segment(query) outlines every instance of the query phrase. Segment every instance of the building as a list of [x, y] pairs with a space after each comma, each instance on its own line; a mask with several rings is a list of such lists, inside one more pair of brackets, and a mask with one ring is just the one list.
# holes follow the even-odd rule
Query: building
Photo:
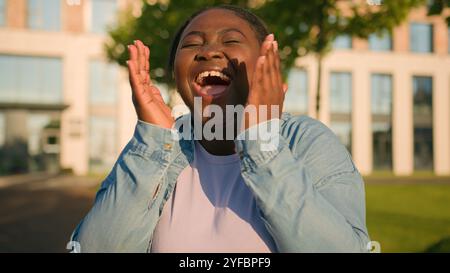
[[[0, 144], [3, 148], [5, 159], [2, 159], [3, 173], [16, 172], [25, 168], [31, 171], [56, 168], [46, 163], [49, 157], [64, 169], [71, 169], [77, 174], [85, 174], [91, 171], [104, 171], [110, 168], [122, 147], [127, 143], [133, 131], [133, 124], [136, 119], [132, 105], [127, 73], [116, 65], [106, 62], [103, 50], [103, 44], [106, 38], [106, 26], [114, 21], [117, 10], [124, 8], [132, 1], [98, 0], [0, 0]], [[23, 152], [18, 156], [12, 156], [11, 150]], [[28, 151], [28, 158], [22, 155]]]
[[[106, 26], [114, 21], [117, 11], [131, 5], [134, 13], [139, 14], [138, 0], [0, 0], [0, 174], [22, 171], [69, 169], [80, 175], [92, 172], [104, 172], [109, 170], [123, 147], [131, 137], [136, 119], [132, 103], [126, 70], [106, 62], [103, 50]], [[333, 129], [352, 154], [355, 164], [364, 175], [380, 170], [391, 171], [398, 175], [409, 175], [416, 171], [427, 170], [439, 175], [450, 175], [450, 30], [441, 16], [427, 17], [425, 8], [412, 11], [407, 21], [394, 29], [393, 34], [372, 35], [368, 41], [342, 36], [334, 42], [334, 51], [324, 60], [323, 67], [320, 119]], [[313, 115], [315, 107], [315, 89], [317, 78], [317, 63], [311, 55], [298, 60], [290, 75], [285, 110], [295, 113]]]

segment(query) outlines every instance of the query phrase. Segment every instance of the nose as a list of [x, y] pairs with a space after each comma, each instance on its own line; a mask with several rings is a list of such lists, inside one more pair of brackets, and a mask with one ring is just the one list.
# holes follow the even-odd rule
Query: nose
[[213, 59], [220, 59], [224, 57], [224, 55], [222, 51], [216, 46], [212, 45], [207, 45], [209, 46], [205, 46], [196, 54], [195, 59], [197, 61], [205, 61]]

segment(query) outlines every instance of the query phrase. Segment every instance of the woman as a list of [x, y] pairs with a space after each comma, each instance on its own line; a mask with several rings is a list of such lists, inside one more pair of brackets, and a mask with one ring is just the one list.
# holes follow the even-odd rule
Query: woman
[[[149, 49], [139, 41], [129, 46], [130, 58], [128, 65], [134, 103], [138, 118], [134, 135], [97, 193], [94, 206], [73, 233], [72, 240], [78, 242], [83, 252], [364, 252], [369, 240], [365, 222], [365, 202], [363, 181], [345, 148], [331, 131], [319, 122], [307, 117], [296, 117], [281, 112], [286, 88], [281, 79], [278, 45], [261, 20], [246, 10], [231, 6], [220, 6], [202, 10], [193, 15], [181, 28], [174, 40], [169, 58], [178, 91], [192, 113], [177, 120], [184, 124], [192, 124], [197, 119], [204, 129], [212, 118], [201, 114], [210, 110], [213, 106], [226, 112], [227, 106], [243, 106], [247, 109], [269, 109], [267, 116], [257, 111], [252, 115], [224, 116], [222, 124], [215, 123], [214, 138], [206, 135], [208, 131], [200, 129], [200, 137], [174, 137], [175, 121], [157, 89], [149, 78]], [[256, 133], [256, 138], [248, 137], [266, 127], [276, 128], [265, 141]], [[192, 136], [194, 131], [182, 127], [177, 134]], [[268, 140], [272, 145], [268, 148], [262, 145]], [[194, 102], [201, 99], [200, 109]], [[220, 136], [229, 136], [232, 130], [232, 139]], [[233, 124], [240, 121], [241, 127]]]

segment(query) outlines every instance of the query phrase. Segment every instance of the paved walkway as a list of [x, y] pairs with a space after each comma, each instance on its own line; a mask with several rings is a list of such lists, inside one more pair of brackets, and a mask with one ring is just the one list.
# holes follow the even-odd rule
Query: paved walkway
[[74, 228], [91, 207], [99, 180], [90, 178], [69, 176], [52, 177], [44, 180], [31, 179], [28, 183], [19, 179], [13, 183], [4, 183], [0, 190], [0, 252], [66, 252], [65, 247]]

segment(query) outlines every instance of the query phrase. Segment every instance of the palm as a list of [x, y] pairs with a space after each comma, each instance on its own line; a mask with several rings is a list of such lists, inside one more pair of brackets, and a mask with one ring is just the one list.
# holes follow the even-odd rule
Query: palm
[[133, 100], [137, 115], [140, 120], [166, 128], [171, 128], [174, 122], [170, 108], [165, 104], [160, 91], [152, 82], [149, 75], [150, 67], [149, 59], [150, 51], [141, 41], [136, 41], [134, 45], [129, 46], [130, 59], [128, 63], [130, 82], [132, 90]]

